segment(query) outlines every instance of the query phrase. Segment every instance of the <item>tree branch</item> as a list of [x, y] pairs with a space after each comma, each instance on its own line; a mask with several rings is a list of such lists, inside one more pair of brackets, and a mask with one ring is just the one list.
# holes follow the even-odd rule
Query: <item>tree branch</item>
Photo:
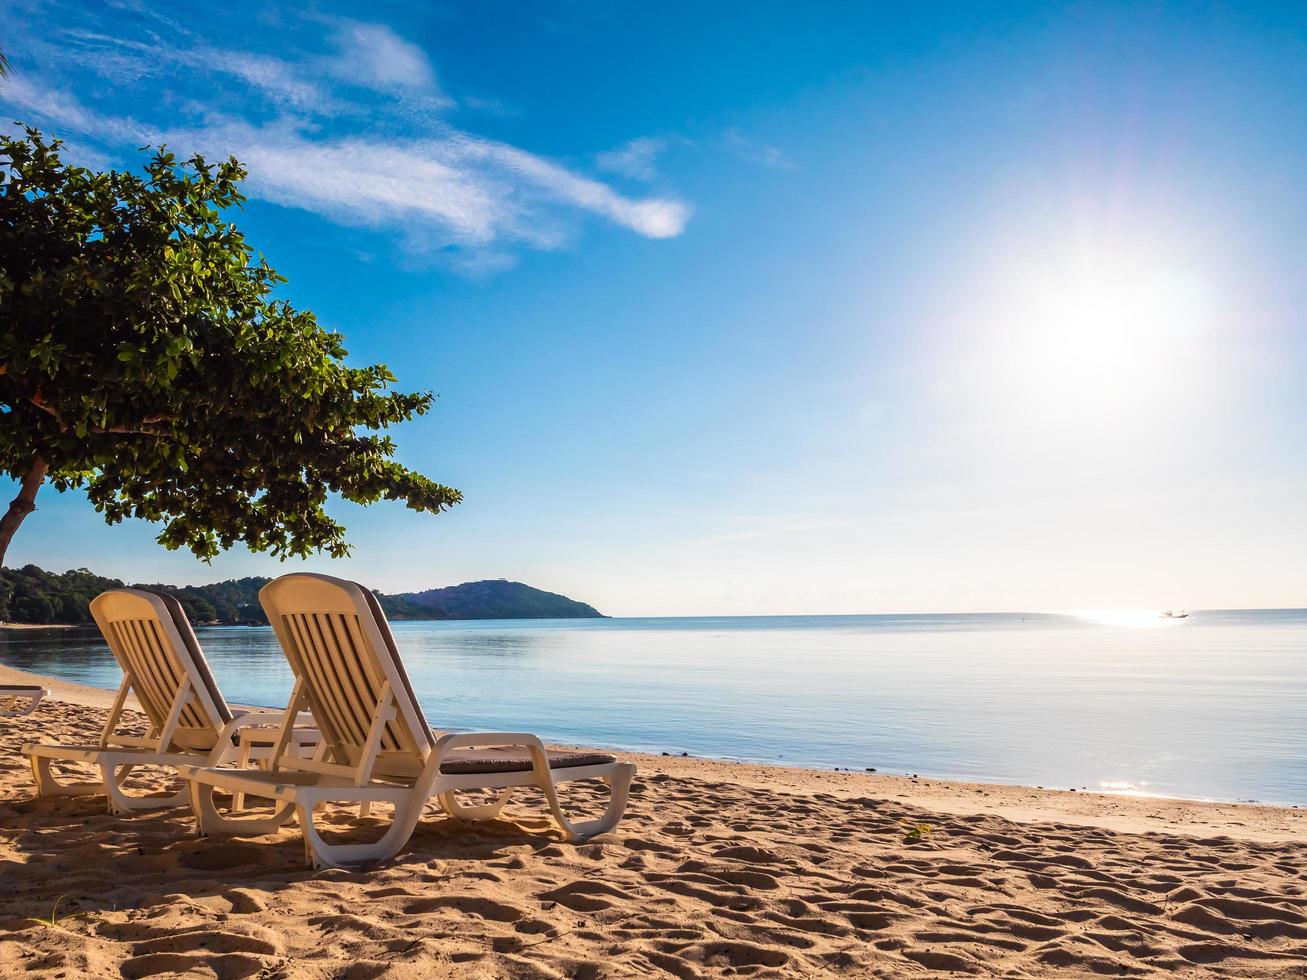
[[[136, 428], [124, 426], [115, 426], [111, 427], [88, 427], [87, 432], [97, 434], [136, 434], [156, 436], [162, 436], [168, 434], [168, 430], [156, 428]], [[149, 426], [155, 423], [168, 420], [167, 416], [148, 417], [142, 422], [142, 426]]]
[[48, 462], [38, 454], [22, 476], [19, 495], [10, 503], [8, 510], [0, 517], [0, 565], [2, 565], [9, 544], [15, 532], [26, 516], [35, 510], [35, 498], [38, 490], [48, 471]]
[[[139, 427], [126, 426], [88, 427], [86, 432], [97, 434], [137, 434], [158, 436], [168, 434], [166, 429], [152, 428], [158, 423], [172, 421], [174, 417], [165, 415], [157, 415], [144, 418]], [[43, 400], [39, 391], [28, 399], [30, 403], [53, 417], [59, 426], [60, 432], [67, 432], [71, 427], [66, 423], [61, 414], [56, 408]]]
[[69, 428], [56, 408], [43, 401], [39, 390], [28, 399], [30, 403], [49, 414], [55, 419], [59, 426], [61, 432], [66, 432]]

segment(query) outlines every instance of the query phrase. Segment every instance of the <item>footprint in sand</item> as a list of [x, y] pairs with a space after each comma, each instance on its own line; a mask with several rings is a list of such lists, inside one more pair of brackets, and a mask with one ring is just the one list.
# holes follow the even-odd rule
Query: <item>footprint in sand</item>
[[257, 957], [241, 953], [152, 953], [127, 959], [121, 966], [121, 975], [129, 980], [154, 976], [201, 975], [211, 975], [222, 979], [257, 976], [263, 973], [266, 963]]
[[471, 917], [500, 922], [514, 922], [525, 917], [529, 913], [515, 906], [476, 896], [453, 895], [419, 899], [408, 903], [403, 908], [404, 913], [413, 915], [448, 909], [456, 911]]
[[556, 902], [574, 911], [590, 913], [612, 908], [618, 902], [633, 902], [632, 896], [625, 891], [602, 881], [582, 879], [558, 888], [541, 893], [539, 897], [543, 900]]

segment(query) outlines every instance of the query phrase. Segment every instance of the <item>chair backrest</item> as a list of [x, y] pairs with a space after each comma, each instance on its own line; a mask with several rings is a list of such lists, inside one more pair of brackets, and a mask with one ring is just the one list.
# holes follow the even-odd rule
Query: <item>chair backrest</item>
[[[91, 613], [130, 684], [154, 731], [162, 735], [175, 714], [176, 721], [167, 744], [158, 746], [163, 752], [173, 748], [197, 751], [211, 750], [222, 727], [232, 719], [231, 712], [211, 673], [192, 628], [179, 602], [172, 596], [140, 589], [124, 588], [105, 591], [90, 602]], [[185, 697], [185, 703], [178, 707], [178, 697]]]
[[[260, 590], [260, 600], [293, 671], [299, 691], [305, 699], [332, 757], [331, 765], [349, 770], [356, 778], [410, 779], [420, 772], [435, 742], [400, 658], [389, 625], [373, 592], [356, 583], [316, 573], [292, 573], [276, 579]], [[292, 767], [316, 768], [311, 764], [290, 757], [278, 761]], [[292, 703], [289, 707], [292, 713], [302, 706]]]

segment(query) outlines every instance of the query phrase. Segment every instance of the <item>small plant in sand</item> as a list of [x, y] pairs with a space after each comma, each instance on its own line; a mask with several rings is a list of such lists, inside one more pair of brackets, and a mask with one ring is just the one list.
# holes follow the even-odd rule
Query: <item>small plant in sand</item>
[[912, 826], [906, 830], [904, 838], [905, 842], [921, 842], [926, 840], [933, 832], [933, 826], [927, 823], [919, 823]]
[[72, 916], [66, 915], [61, 918], [58, 915], [58, 908], [67, 896], [61, 894], [54, 901], [49, 918], [34, 917], [30, 918], [32, 922], [51, 928], [60, 927], [61, 923], [65, 922]]

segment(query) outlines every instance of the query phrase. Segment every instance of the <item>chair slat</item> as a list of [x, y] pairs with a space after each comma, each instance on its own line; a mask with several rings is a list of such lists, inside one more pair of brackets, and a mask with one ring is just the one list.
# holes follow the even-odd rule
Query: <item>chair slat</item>
[[332, 684], [322, 670], [321, 661], [310, 636], [303, 614], [290, 614], [283, 618], [293, 638], [297, 651], [313, 713], [335, 755], [347, 756], [346, 746], [349, 741], [347, 725], [336, 700]]
[[[162, 632], [160, 623], [154, 620], [145, 620], [144, 622], [151, 636], [153, 646], [157, 650], [159, 659], [166, 664], [173, 681], [172, 688], [174, 693], [179, 690], [186, 676], [185, 669], [177, 661], [175, 653], [171, 651]], [[182, 729], [201, 730], [214, 727], [208, 722], [197, 698], [192, 697], [183, 708], [180, 714], [178, 727]]]
[[[337, 613], [326, 616], [332, 631], [335, 644], [348, 671], [354, 689], [358, 695], [356, 702], [356, 714], [365, 732], [370, 729], [372, 718], [378, 706], [381, 691], [385, 686], [385, 681], [378, 674], [373, 665], [369, 663], [365, 649], [355, 644], [350, 634], [349, 620], [356, 622], [358, 617]], [[383, 737], [382, 748], [394, 747], [386, 744]]]
[[138, 693], [141, 704], [152, 724], [157, 728], [163, 724], [168, 710], [166, 694], [161, 688], [155, 667], [146, 653], [137, 620], [122, 620], [115, 624], [126, 654], [138, 683]]
[[[376, 664], [366, 656], [367, 645], [357, 616], [342, 617], [352, 647], [363, 664], [375, 674]], [[386, 734], [382, 742], [382, 749], [386, 751], [416, 751], [416, 746], [411, 738], [407, 738], [399, 719], [394, 719], [386, 725]]]
[[352, 657], [340, 648], [329, 614], [315, 613], [309, 617], [316, 638], [320, 645], [342, 709], [349, 721], [351, 748], [361, 746], [366, 736], [368, 717], [367, 707], [375, 701], [364, 680], [359, 676], [358, 665], [350, 662]]

